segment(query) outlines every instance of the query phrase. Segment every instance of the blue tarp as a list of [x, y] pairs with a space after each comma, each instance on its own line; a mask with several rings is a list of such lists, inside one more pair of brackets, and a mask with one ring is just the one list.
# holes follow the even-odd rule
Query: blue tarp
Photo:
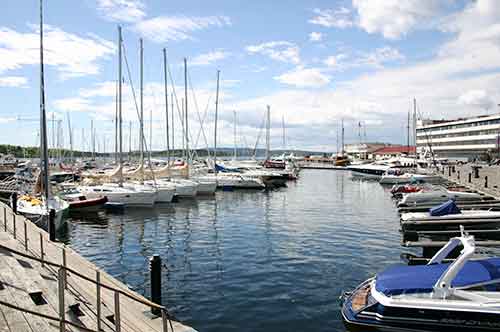
[[[438, 264], [414, 266], [398, 265], [392, 266], [377, 275], [376, 280], [376, 290], [388, 296], [393, 295], [419, 293], [429, 293], [433, 290], [433, 286], [448, 267], [449, 263], [444, 264]], [[452, 282], [452, 287], [462, 287], [492, 280], [500, 278], [500, 258], [493, 258], [467, 262]]]
[[235, 169], [227, 168], [223, 166], [216, 164], [215, 163], [215, 167], [218, 173], [219, 172], [241, 172], [237, 169]]
[[460, 214], [461, 212], [459, 208], [458, 208], [453, 200], [448, 200], [448, 201], [442, 204], [432, 208], [429, 211], [431, 216], [441, 216], [453, 214]]

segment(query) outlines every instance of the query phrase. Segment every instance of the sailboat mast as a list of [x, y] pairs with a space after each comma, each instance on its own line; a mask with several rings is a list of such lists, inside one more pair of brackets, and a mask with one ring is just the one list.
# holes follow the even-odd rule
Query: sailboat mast
[[93, 120], [91, 120], [91, 136], [92, 152], [92, 159], [95, 160], [95, 138], [93, 124]]
[[285, 122], [284, 113], [282, 116], [282, 136], [283, 150], [287, 149], [286, 148], [286, 139], [285, 126]]
[[189, 142], [188, 111], [188, 88], [187, 67], [187, 60], [188, 59], [184, 58], [184, 88], [185, 116], [185, 132], [186, 152], [186, 156], [188, 164], [189, 162], [189, 157], [190, 159], [189, 152]]
[[409, 154], [410, 138], [410, 111], [408, 111], [407, 122], [407, 154]]
[[119, 59], [118, 64], [118, 78], [119, 82], [118, 89], [118, 124], [119, 134], [118, 132], [119, 140], [119, 182], [119, 186], [122, 187], [123, 185], [123, 169], [122, 171], [123, 160], [122, 151], [123, 153], [122, 138], [122, 30], [121, 26], [118, 26], [118, 55]]
[[217, 70], [217, 81], [216, 92], [215, 109], [215, 113], [214, 134], [214, 170], [216, 174], [217, 172], [216, 166], [217, 154], [217, 135], [218, 115], [219, 94], [219, 88], [220, 70]]
[[[417, 124], [417, 111], [416, 98], [414, 98], [413, 101], [413, 128], [414, 142], [415, 148], [416, 150], [417, 140], [416, 130]], [[416, 151], [415, 149], [415, 153], [416, 155]]]
[[49, 186], [49, 170], [48, 155], [47, 138], [46, 111], [45, 106], [44, 73], [44, 64], [43, 37], [43, 2], [44, 1], [40, 0], [40, 126], [41, 124], [40, 133], [40, 150], [42, 185], [43, 183], [43, 193], [47, 201], [49, 198], [50, 193]]
[[115, 149], [114, 154], [115, 164], [119, 163], [118, 162], [118, 81], [116, 82], [115, 93], [115, 130], [114, 134], [115, 142]]
[[270, 158], [270, 107], [271, 106], [267, 105], [267, 112], [266, 131], [266, 160], [269, 160]]
[[342, 156], [344, 156], [345, 149], [344, 146], [344, 138], [345, 132], [344, 125], [344, 121], [342, 118], [341, 123], [341, 144], [342, 152]]
[[69, 113], [67, 113], [68, 127], [69, 138], [70, 150], [70, 161], [73, 162], [73, 136], [70, 119]]
[[171, 99], [170, 97], [171, 103], [171, 121], [172, 143], [172, 150], [175, 151], [175, 144], [174, 127], [174, 97], [172, 92], [171, 94]]
[[234, 109], [233, 113], [234, 117], [233, 135], [234, 144], [234, 148], [233, 157], [235, 161], [237, 157], [237, 133], [236, 112]]
[[128, 158], [129, 162], [131, 160], [132, 148], [132, 121], [129, 121], [129, 149]]
[[[169, 128], [169, 115], [168, 94], [168, 76], [167, 61], [167, 57], [166, 48], [163, 48], [164, 71], [165, 89], [165, 109], [166, 129], [166, 133], [167, 163], [168, 167], [170, 164], [170, 149]], [[173, 114], [173, 108], [171, 111], [172, 111]]]
[[143, 98], [143, 63], [144, 57], [143, 40], [141, 37], [140, 42], [140, 141], [139, 139], [140, 145], [140, 159], [141, 177], [142, 181], [144, 178], [144, 174], [143, 170], [144, 164], [144, 121]]

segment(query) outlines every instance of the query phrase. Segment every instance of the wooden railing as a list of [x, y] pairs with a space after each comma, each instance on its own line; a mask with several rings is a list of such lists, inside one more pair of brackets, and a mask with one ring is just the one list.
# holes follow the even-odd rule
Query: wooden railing
[[[39, 235], [39, 248], [29, 246], [31, 241], [28, 236], [28, 226], [37, 227], [23, 216], [15, 215], [7, 205], [0, 203], [0, 209], [3, 205], [3, 221], [4, 231], [12, 234], [14, 238], [23, 244], [26, 253], [21, 252], [10, 247], [0, 244], [0, 248], [16, 255], [38, 262], [43, 266], [54, 268], [57, 270], [52, 270], [56, 275], [58, 283], [58, 299], [59, 317], [54, 317], [40, 313], [8, 303], [0, 301], [0, 305], [2, 305], [50, 320], [59, 322], [61, 332], [66, 332], [65, 326], [68, 325], [90, 332], [100, 332], [102, 324], [101, 290], [105, 289], [114, 293], [113, 302], [115, 332], [121, 332], [121, 323], [120, 296], [123, 296], [133, 301], [137, 302], [150, 308], [158, 310], [161, 314], [163, 332], [174, 331], [171, 317], [164, 306], [157, 304], [139, 296], [127, 289], [121, 289], [101, 282], [101, 270], [95, 269], [95, 279], [79, 272], [74, 269], [67, 266], [66, 252], [67, 248], [64, 244], [60, 246], [48, 240], [48, 237], [45, 231], [37, 228]], [[65, 316], [64, 291], [68, 288], [67, 277], [69, 272], [72, 276], [76, 276], [95, 285], [96, 297], [96, 317], [97, 329], [93, 330], [81, 325], [66, 320]], [[62, 264], [56, 263], [46, 259], [47, 245], [52, 245], [60, 248], [62, 257]], [[27, 253], [29, 252], [35, 252], [39, 249], [39, 257]], [[22, 223], [22, 236], [20, 236], [18, 223]], [[7, 215], [11, 217], [12, 223], [11, 227], [8, 226], [8, 220]]]

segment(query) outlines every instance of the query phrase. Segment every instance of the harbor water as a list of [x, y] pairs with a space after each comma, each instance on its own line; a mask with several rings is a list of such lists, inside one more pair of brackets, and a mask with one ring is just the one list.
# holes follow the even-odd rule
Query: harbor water
[[160, 254], [164, 264], [162, 297], [164, 303], [175, 317], [201, 331], [209, 332], [242, 331], [345, 331], [339, 308], [339, 296], [390, 264], [399, 262], [401, 253], [398, 215], [388, 191], [377, 182], [356, 180], [348, 171], [316, 170], [303, 170], [297, 182], [289, 182], [288, 187], [273, 191], [218, 191], [214, 197], [181, 200], [176, 203], [158, 205], [151, 209], [135, 208], [113, 213], [103, 211], [70, 217], [71, 228], [66, 241], [81, 254], [140, 293], [149, 296], [149, 258], [154, 254]]

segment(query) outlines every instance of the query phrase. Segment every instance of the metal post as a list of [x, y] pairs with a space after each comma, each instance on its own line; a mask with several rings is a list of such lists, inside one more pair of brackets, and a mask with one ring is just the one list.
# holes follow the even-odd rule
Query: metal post
[[62, 249], [62, 264], [64, 268], [64, 279], [65, 289], [67, 289], [67, 268], [66, 251], [65, 246], [63, 246]]
[[116, 332], [120, 332], [121, 330], [121, 324], [120, 311], [119, 292], [115, 291], [114, 296], [115, 322], [115, 330]]
[[488, 176], [485, 176], [485, 180], [484, 187], [487, 188], [488, 188]]
[[[150, 262], [151, 299], [152, 302], [161, 305], [161, 260], [160, 256], [155, 254], [151, 257]], [[156, 315], [160, 315], [160, 309], [156, 308], [151, 309], [152, 314]]]
[[168, 332], [169, 320], [167, 315], [165, 311], [166, 310], [162, 310], [162, 322], [163, 332]]
[[472, 173], [469, 173], [468, 176], [468, 182], [471, 183], [472, 177]]
[[40, 251], [41, 265], [43, 268], [44, 264], [44, 250], [43, 241], [43, 237], [42, 233], [39, 233], [40, 245]]
[[56, 240], [55, 231], [55, 210], [53, 209], [52, 208], [49, 212], [48, 228], [49, 234], [49, 240], [53, 242], [57, 241]]
[[451, 166], [448, 166], [448, 176], [451, 177]]
[[457, 173], [457, 179], [460, 180], [460, 170], [458, 170]]
[[100, 277], [100, 273], [97, 269], [96, 271], [96, 299], [97, 323], [97, 331], [100, 331], [101, 329], [101, 294]]
[[18, 202], [17, 192], [13, 192], [11, 196], [11, 205], [12, 211], [15, 215], [17, 212], [17, 200]]
[[16, 222], [16, 214], [13, 214], [13, 233], [14, 239], [17, 239]]
[[24, 221], [24, 231], [25, 247], [25, 251], [28, 251], [28, 244], [27, 227], [27, 222], [25, 218]]
[[65, 326], [65, 310], [64, 287], [65, 289], [64, 280], [64, 269], [60, 267], [58, 274], [58, 286], [59, 308], [59, 315], [60, 323], [59, 328], [60, 326], [60, 332], [64, 332], [66, 331]]

